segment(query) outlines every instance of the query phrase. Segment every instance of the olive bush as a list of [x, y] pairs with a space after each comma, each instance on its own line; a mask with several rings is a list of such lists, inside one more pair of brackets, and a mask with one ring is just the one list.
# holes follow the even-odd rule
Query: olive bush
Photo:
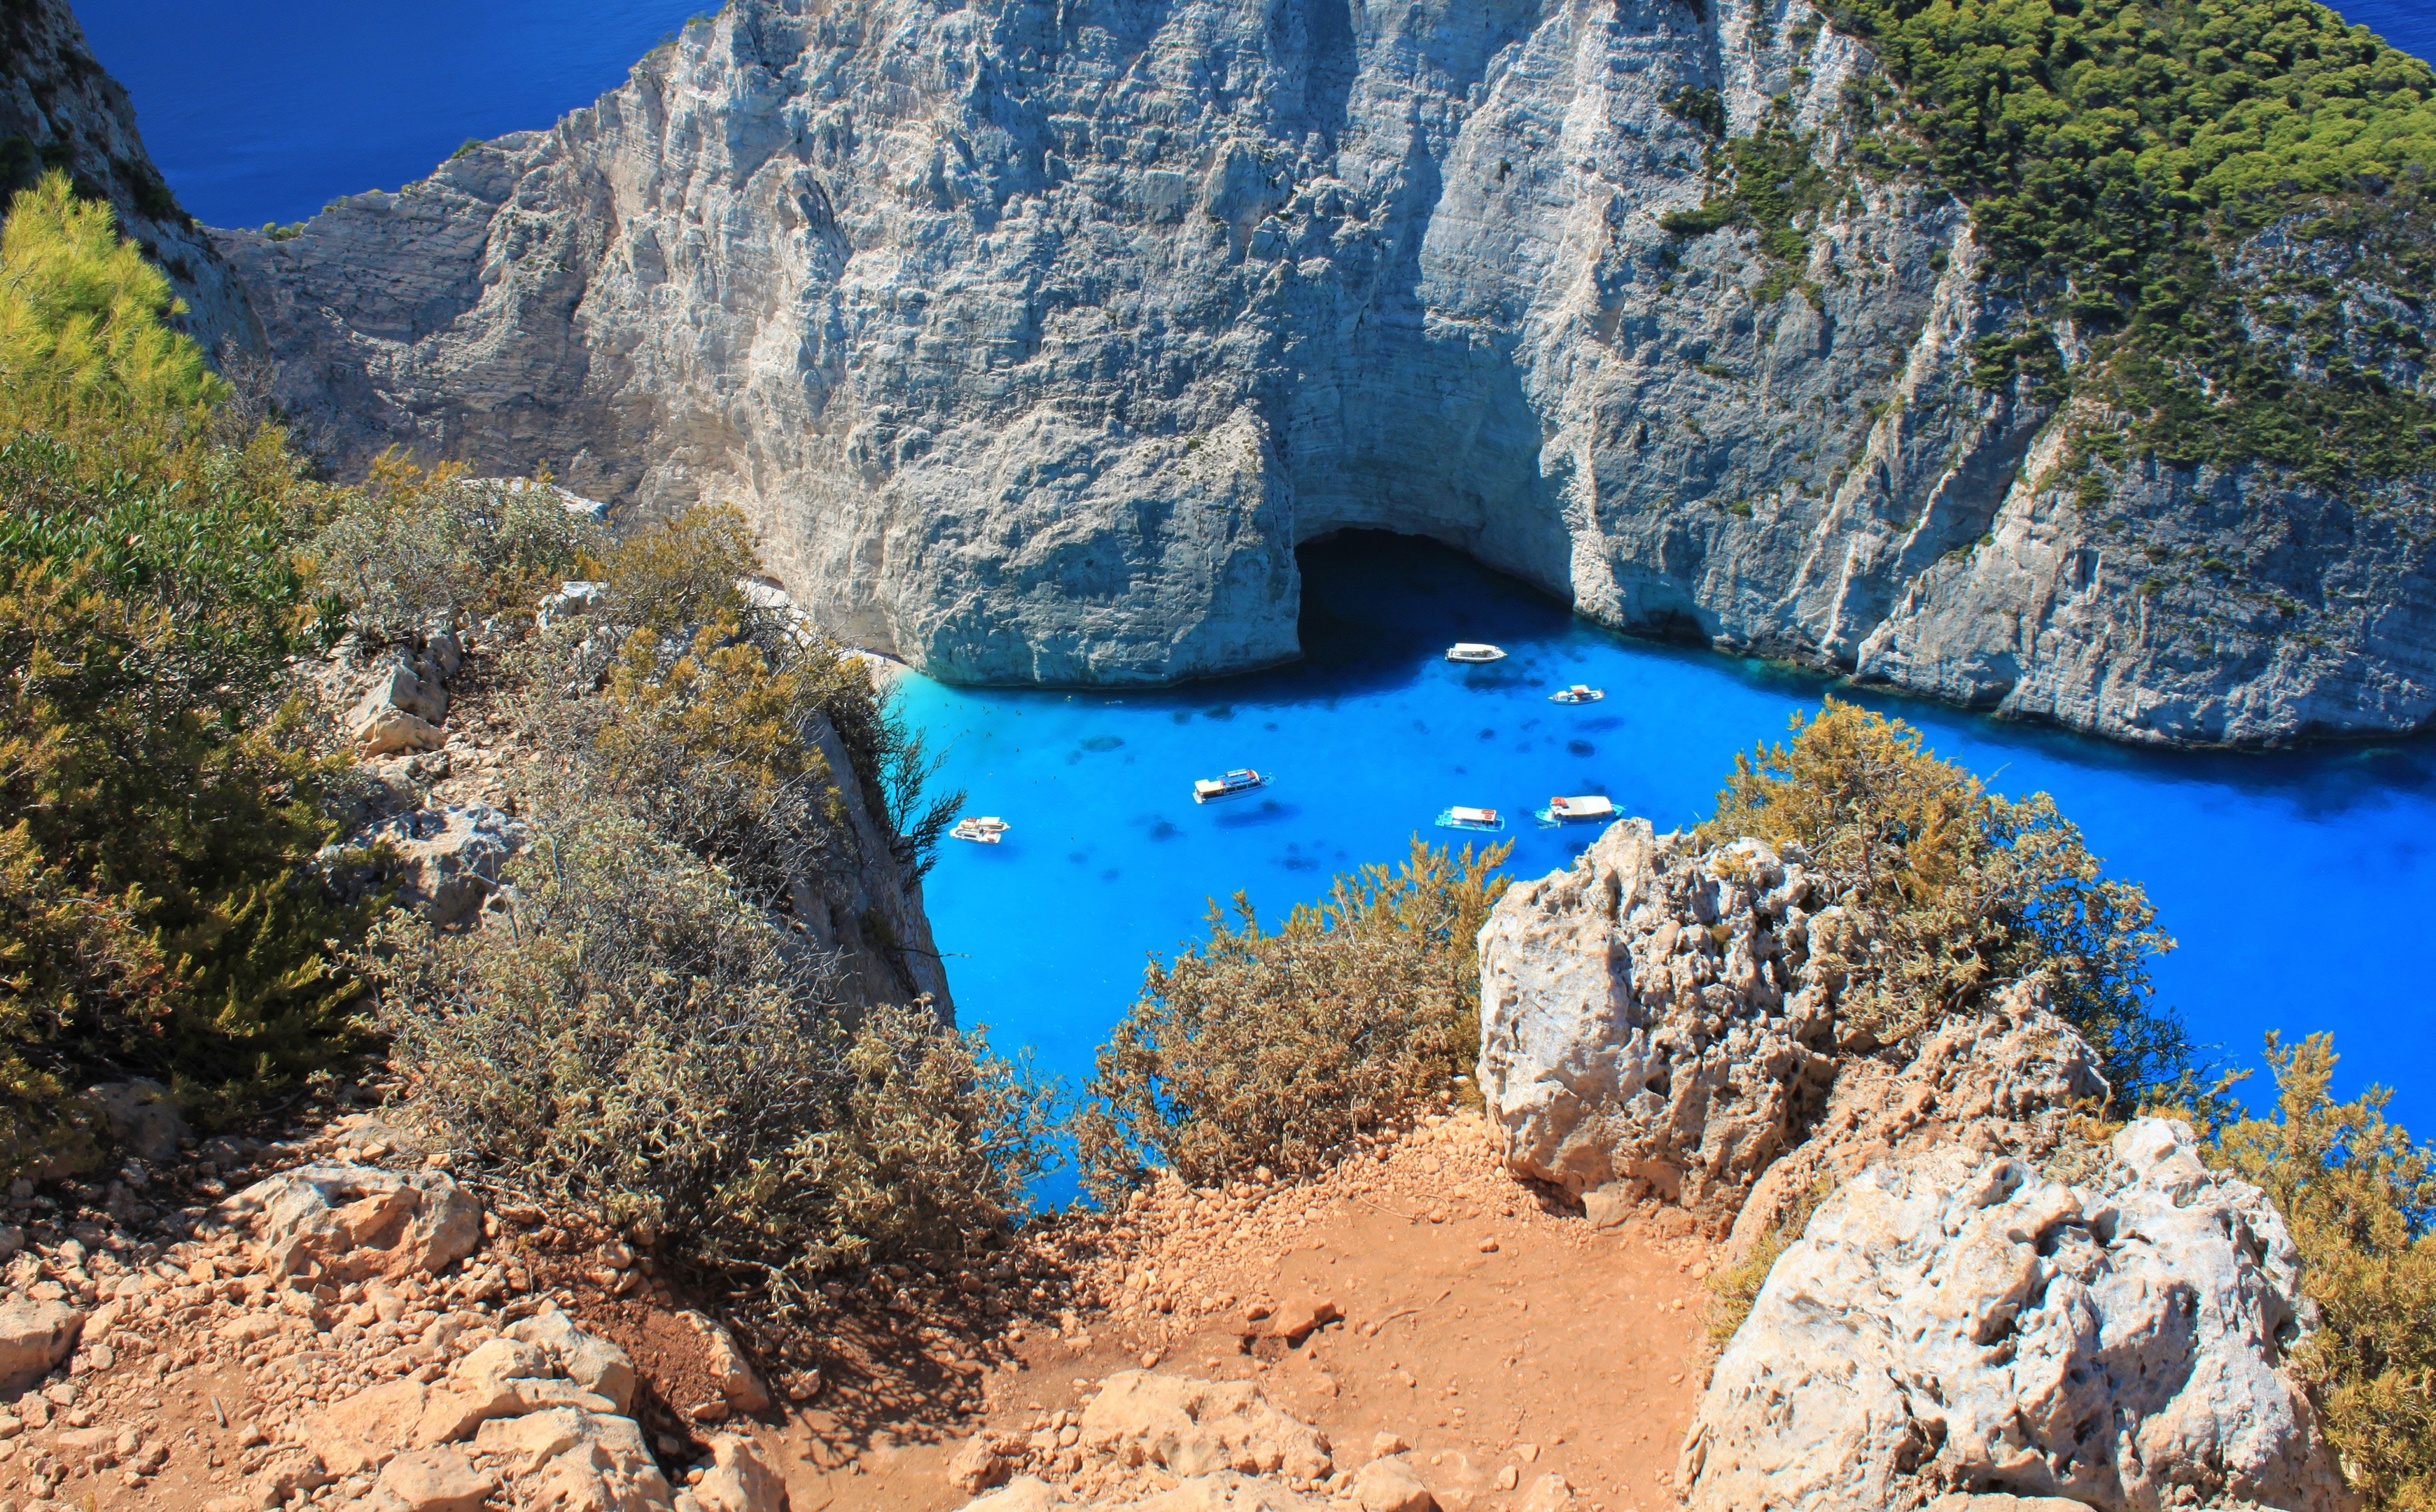
[[566, 817], [510, 868], [506, 916], [471, 934], [441, 934], [396, 916], [362, 957], [397, 1064], [412, 1069], [421, 1105], [493, 1178], [583, 1209], [682, 1262], [752, 1292], [780, 1314], [809, 1312], [820, 1277], [844, 1262], [911, 1252], [957, 1253], [986, 1245], [1013, 1223], [1042, 1163], [1053, 1104], [1026, 1069], [993, 1056], [980, 1037], [940, 1026], [927, 1003], [878, 1008], [855, 1019], [832, 999], [829, 963], [781, 929], [720, 870], [631, 817], [596, 812]]
[[2288, 1048], [2271, 1034], [2266, 1052], [2278, 1085], [2278, 1104], [2267, 1118], [2237, 1118], [2217, 1125], [2204, 1152], [2209, 1161], [2262, 1187], [2284, 1216], [2303, 1258], [2302, 1286], [2318, 1307], [2318, 1328], [2295, 1359], [2319, 1405], [2348, 1481], [2367, 1507], [2382, 1512], [2428, 1512], [2436, 1507], [2436, 1154], [2383, 1117], [2391, 1093], [2375, 1087], [2350, 1103], [2335, 1103], [2329, 1093], [2336, 1057], [2330, 1036], [2320, 1033]]
[[1975, 776], [1925, 750], [1917, 729], [1848, 704], [1830, 701], [1814, 720], [1794, 716], [1792, 741], [1740, 757], [1701, 836], [1710, 844], [1751, 835], [1778, 846], [1797, 846], [1841, 888], [1848, 927], [1813, 930], [1814, 951], [1843, 979], [1840, 1017], [1889, 1046], [1984, 1001], [1998, 988], [2038, 976], [2058, 1013], [2090, 1039], [2120, 1101], [2134, 1104], [2149, 1090], [2176, 1084], [2191, 1065], [2191, 1047], [2178, 1019], [2153, 1006], [2147, 963], [2173, 943], [2154, 927], [2154, 912], [2139, 885], [2106, 877], [2079, 831], [2043, 792], [2017, 801], [1988, 793]]
[[1089, 1104], [1076, 1121], [1078, 1156], [1093, 1194], [1112, 1198], [1159, 1165], [1196, 1184], [1266, 1166], [1282, 1173], [1306, 1173], [1332, 1162], [1357, 1135], [1396, 1118], [1470, 1070], [1478, 1051], [1477, 933], [1505, 882], [1494, 874], [1511, 846], [1453, 855], [1417, 841], [1403, 867], [1371, 866], [1336, 878], [1325, 902], [1296, 907], [1276, 932], [1263, 930], [1247, 897], [1236, 895], [1231, 918], [1212, 903], [1209, 940], [1148, 966], [1142, 994], [1099, 1051]]

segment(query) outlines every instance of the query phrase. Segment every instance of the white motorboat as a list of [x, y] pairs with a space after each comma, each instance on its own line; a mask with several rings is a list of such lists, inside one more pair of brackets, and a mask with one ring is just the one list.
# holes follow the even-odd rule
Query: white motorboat
[[1473, 808], [1455, 806], [1444, 810], [1436, 819], [1436, 824], [1441, 827], [1480, 831], [1494, 831], [1503, 828], [1501, 813], [1494, 808]]
[[1246, 791], [1264, 786], [1268, 780], [1256, 771], [1249, 769], [1237, 769], [1227, 773], [1219, 778], [1196, 780], [1193, 785], [1193, 800], [1199, 804]]
[[1004, 820], [992, 816], [977, 816], [961, 819], [948, 832], [952, 838], [980, 843], [998, 844], [1011, 826]]
[[1446, 653], [1446, 659], [1453, 662], [1469, 663], [1488, 663], [1505, 658], [1507, 653], [1500, 647], [1484, 643], [1455, 643]]
[[1612, 800], [1604, 795], [1553, 796], [1548, 807], [1539, 811], [1537, 816], [1543, 825], [1614, 819], [1616, 812]]
[[1601, 701], [1604, 697], [1604, 690], [1591, 687], [1585, 685], [1575, 685], [1551, 695], [1550, 701], [1562, 704], [1585, 704]]

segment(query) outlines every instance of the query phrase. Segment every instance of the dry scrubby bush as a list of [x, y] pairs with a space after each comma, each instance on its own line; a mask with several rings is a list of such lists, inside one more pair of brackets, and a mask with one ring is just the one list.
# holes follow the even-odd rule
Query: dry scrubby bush
[[2287, 1049], [2271, 1035], [2266, 1051], [2278, 1084], [2278, 1104], [2271, 1117], [2228, 1120], [2214, 1128], [2205, 1157], [2264, 1189], [2284, 1216], [2303, 1258], [2302, 1286], [2318, 1307], [2318, 1329], [2295, 1361], [2319, 1405], [2346, 1477], [2371, 1512], [2428, 1512], [2436, 1507], [2436, 1155], [2383, 1118], [2390, 1093], [2375, 1087], [2352, 1103], [2335, 1104], [2329, 1092], [2335, 1061], [2330, 1036], [2319, 1034]]
[[[874, 686], [867, 666], [804, 624], [753, 605], [737, 585], [759, 570], [748, 527], [734, 509], [702, 507], [620, 543], [588, 565], [605, 585], [604, 600], [589, 617], [561, 621], [517, 654], [517, 680], [526, 690], [519, 719], [528, 735], [577, 773], [595, 798], [634, 810], [697, 853], [721, 863], [755, 895], [786, 905], [797, 880], [850, 868], [860, 860], [839, 782], [859, 782], [868, 808], [885, 823], [896, 859], [916, 878], [926, 872], [965, 794], [926, 792], [937, 763]], [[833, 731], [848, 770], [841, 774], [820, 746], [821, 730]]]
[[566, 509], [546, 477], [516, 485], [467, 479], [453, 462], [426, 473], [394, 449], [378, 458], [362, 488], [332, 492], [322, 503], [313, 537], [303, 550], [323, 590], [333, 596], [353, 627], [378, 640], [407, 639], [435, 625], [463, 623], [504, 609], [529, 610], [533, 600], [579, 567], [586, 554], [608, 547], [608, 530], [588, 514]]
[[1196, 1184], [1267, 1166], [1280, 1173], [1306, 1173], [1327, 1165], [1360, 1133], [1392, 1120], [1470, 1072], [1478, 1051], [1477, 933], [1505, 882], [1493, 874], [1511, 845], [1453, 855], [1418, 842], [1401, 870], [1375, 865], [1337, 878], [1325, 903], [1297, 906], [1276, 932], [1263, 931], [1246, 896], [1236, 895], [1233, 923], [1212, 903], [1209, 941], [1148, 967], [1142, 994], [1099, 1052], [1090, 1105], [1076, 1121], [1078, 1156], [1094, 1195], [1113, 1198], [1159, 1165]]
[[1814, 720], [1794, 715], [1792, 741], [1739, 757], [1714, 814], [1697, 832], [1711, 845], [1751, 835], [1777, 846], [1798, 846], [1840, 890], [1849, 923], [1838, 932], [1813, 925], [1813, 951], [1843, 977], [1837, 1016], [1886, 1045], [1897, 1045], [2016, 982], [2042, 977], [2054, 1008], [2094, 1045], [2119, 1100], [2135, 1104], [2148, 1089], [2178, 1084], [2190, 1069], [2191, 1048], [2178, 1019], [2151, 1006], [2148, 962], [2173, 943], [2153, 927], [2154, 912], [2139, 885], [2110, 878], [2047, 793], [2013, 800], [1987, 792], [1975, 776], [1923, 750], [1918, 730], [1848, 704], [1830, 701]]
[[1052, 1102], [1023, 1070], [990, 1055], [980, 1038], [939, 1026], [926, 1002], [876, 1010], [853, 1023], [829, 999], [826, 964], [782, 930], [718, 869], [627, 817], [571, 819], [512, 866], [508, 916], [473, 934], [445, 935], [398, 920], [384, 930], [363, 968], [381, 987], [381, 1017], [400, 1063], [414, 1068], [424, 1106], [498, 1179], [580, 1207], [687, 1263], [754, 1291], [781, 1315], [817, 1312], [814, 1285], [838, 1263], [910, 1251], [960, 1252], [985, 1245], [1013, 1221], [1041, 1163]]

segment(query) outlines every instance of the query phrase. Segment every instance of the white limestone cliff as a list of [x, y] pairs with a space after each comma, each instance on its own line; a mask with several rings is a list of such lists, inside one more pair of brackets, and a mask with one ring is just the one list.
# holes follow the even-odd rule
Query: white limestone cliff
[[[663, 513], [704, 498], [743, 504], [790, 587], [833, 631], [952, 680], [1134, 685], [1235, 671], [1296, 655], [1296, 544], [1352, 526], [1436, 537], [1620, 627], [1801, 660], [2139, 740], [2253, 741], [2417, 727], [2436, 712], [2436, 572], [2400, 519], [2253, 476], [2123, 468], [2107, 508], [2087, 510], [2059, 463], [2062, 423], [2025, 391], [1973, 388], [1969, 343], [1995, 327], [1961, 206], [1918, 181], [1842, 170], [1845, 85], [1876, 64], [1801, 0], [1352, 4], [1346, 0], [740, 0], [650, 58], [599, 104], [459, 157], [403, 192], [348, 199], [287, 241], [222, 233], [285, 371], [285, 397], [330, 435], [343, 468], [395, 442], [501, 473], [547, 462], [580, 492]], [[1669, 108], [1684, 90], [1716, 90], [1736, 134], [1781, 108], [1837, 177], [1841, 197], [1801, 223], [1806, 259], [1776, 268], [1743, 229], [1682, 238], [1660, 222], [1704, 200], [1710, 136]]]

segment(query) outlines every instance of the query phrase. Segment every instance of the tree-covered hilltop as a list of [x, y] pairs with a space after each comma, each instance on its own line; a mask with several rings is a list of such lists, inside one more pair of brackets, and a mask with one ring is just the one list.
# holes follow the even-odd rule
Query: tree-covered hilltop
[[[1852, 92], [1855, 111], [1883, 126], [1860, 155], [1928, 172], [1967, 202], [1997, 277], [2019, 284], [2030, 315], [1983, 347], [1979, 381], [1992, 386], [2025, 374], [2044, 397], [2086, 391], [2144, 421], [2144, 444], [2174, 464], [2268, 462], [2333, 487], [2436, 469], [2436, 410], [2418, 391], [2427, 356], [2423, 301], [2436, 291], [2436, 251], [2425, 192], [2436, 160], [2436, 70], [2308, 0], [1830, 0], [1833, 21], [1875, 49], [1900, 93]], [[2066, 378], [2059, 331], [2086, 344], [2088, 360]]]

